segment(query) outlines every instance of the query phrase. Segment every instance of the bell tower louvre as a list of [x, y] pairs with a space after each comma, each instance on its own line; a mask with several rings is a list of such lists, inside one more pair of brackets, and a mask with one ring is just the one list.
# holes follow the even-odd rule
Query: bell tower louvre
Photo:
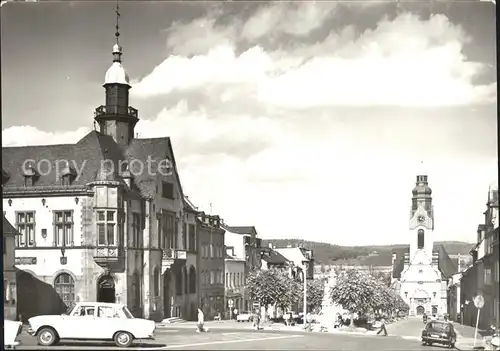
[[125, 147], [129, 145], [134, 136], [134, 130], [135, 126], [138, 121], [138, 111], [129, 105], [129, 91], [131, 87], [128, 74], [122, 65], [122, 48], [119, 43], [119, 19], [120, 15], [117, 3], [116, 12], [116, 33], [115, 31], [116, 42], [112, 49], [113, 58], [113, 62], [105, 74], [105, 81], [103, 86], [105, 89], [105, 105], [100, 106], [95, 109], [94, 118], [99, 125], [99, 131], [103, 134], [112, 136], [116, 143], [123, 147]]

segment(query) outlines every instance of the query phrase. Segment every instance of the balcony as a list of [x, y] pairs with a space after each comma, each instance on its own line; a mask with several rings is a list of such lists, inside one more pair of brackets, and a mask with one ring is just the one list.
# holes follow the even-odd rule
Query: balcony
[[170, 248], [167, 248], [162, 250], [162, 275], [168, 269], [176, 262], [180, 263], [184, 263], [187, 258], [187, 254], [186, 250], [178, 250]]
[[[95, 118], [105, 116], [112, 115], [123, 114], [123, 111], [118, 106], [114, 106], [108, 107], [104, 105], [101, 105], [95, 109], [94, 116]], [[136, 119], [138, 118], [138, 110], [130, 106], [127, 109], [126, 115], [131, 118]]]
[[115, 246], [100, 246], [96, 248], [94, 256], [94, 262], [101, 267], [113, 271], [121, 271], [124, 267], [125, 260], [124, 257], [123, 249], [119, 247]]

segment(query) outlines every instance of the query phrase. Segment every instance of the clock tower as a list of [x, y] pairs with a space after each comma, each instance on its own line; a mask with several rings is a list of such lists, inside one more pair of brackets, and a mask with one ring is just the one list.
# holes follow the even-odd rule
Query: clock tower
[[427, 256], [432, 257], [433, 248], [434, 212], [432, 202], [432, 191], [428, 184], [428, 176], [422, 170], [416, 177], [416, 184], [412, 191], [412, 200], [410, 216], [410, 257], [414, 257], [418, 251], [422, 251]]

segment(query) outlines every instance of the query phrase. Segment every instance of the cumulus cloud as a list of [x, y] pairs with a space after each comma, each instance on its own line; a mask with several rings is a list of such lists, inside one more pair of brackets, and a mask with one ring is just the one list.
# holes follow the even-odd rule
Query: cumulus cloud
[[[393, 18], [381, 18], [373, 28], [361, 29], [353, 23], [338, 28], [332, 24], [339, 18], [339, 4], [335, 2], [310, 3], [280, 2], [259, 6], [252, 14], [222, 20], [219, 8], [191, 21], [177, 22], [167, 31], [169, 55], [145, 76], [135, 79], [131, 99], [146, 104], [152, 100], [166, 102], [158, 115], [142, 117], [135, 129], [141, 137], [171, 136], [185, 192], [201, 209], [208, 210], [208, 202], [231, 225], [256, 225], [261, 235], [269, 237], [304, 237], [343, 244], [407, 242], [408, 207], [418, 165], [422, 159], [429, 163], [428, 171], [435, 196], [439, 240], [472, 238], [482, 211], [491, 174], [496, 174], [497, 160], [496, 150], [491, 147], [496, 137], [495, 113], [496, 83], [476, 84], [477, 77], [484, 74], [485, 64], [468, 60], [463, 51], [472, 38], [444, 15], [434, 15], [426, 20], [407, 12]], [[85, 127], [72, 132], [43, 133], [31, 127], [11, 127], [2, 132], [4, 145], [13, 145], [74, 142], [86, 133]], [[493, 106], [488, 110], [472, 115], [469, 106]], [[353, 235], [353, 224], [365, 226]], [[456, 222], [457, 212], [465, 222]]]
[[[444, 15], [433, 15], [427, 20], [421, 20], [417, 15], [403, 14], [391, 21], [383, 19], [375, 29], [366, 31], [357, 36], [351, 26], [337, 33], [333, 32], [323, 41], [309, 46], [305, 44], [276, 51], [265, 51], [260, 45], [252, 46], [238, 56], [235, 44], [219, 42], [206, 53], [192, 57], [172, 56], [167, 58], [136, 84], [132, 93], [141, 98], [170, 93], [174, 91], [204, 90], [216, 86], [221, 93], [233, 98], [243, 95], [245, 99], [253, 99], [256, 104], [294, 109], [300, 109], [321, 106], [428, 106], [463, 105], [475, 103], [494, 102], [496, 98], [496, 83], [475, 86], [474, 79], [484, 72], [485, 64], [468, 61], [462, 52], [463, 46], [470, 40], [459, 26], [453, 25]], [[279, 19], [275, 12], [284, 13], [281, 9], [286, 3], [263, 8], [244, 25], [260, 19], [264, 13]], [[323, 18], [319, 17], [318, 23], [322, 23]], [[255, 34], [256, 38], [265, 34]]]

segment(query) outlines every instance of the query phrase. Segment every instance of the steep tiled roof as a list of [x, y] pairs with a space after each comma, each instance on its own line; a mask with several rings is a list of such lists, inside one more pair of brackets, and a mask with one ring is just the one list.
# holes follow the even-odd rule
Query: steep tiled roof
[[[161, 138], [133, 139], [126, 152], [128, 160], [139, 159], [145, 164], [149, 157], [153, 160], [159, 161], [168, 158], [171, 162], [173, 167], [173, 171], [171, 175], [167, 176], [173, 183], [177, 183], [179, 187], [181, 200], [184, 197], [178, 174], [170, 138], [166, 137]], [[158, 164], [153, 164], [151, 175], [148, 171], [139, 172], [140, 163], [130, 165], [136, 175], [135, 178], [135, 182], [143, 196], [147, 198], [151, 198], [155, 196], [156, 190], [156, 183], [157, 175], [155, 175], [157, 168], [155, 170], [154, 166]]]
[[222, 227], [226, 230], [232, 233], [239, 234], [256, 234], [256, 230], [254, 226], [235, 226], [237, 227], [230, 226], [223, 224]]
[[453, 274], [457, 273], [458, 269], [457, 266], [449, 256], [447, 252], [442, 244], [441, 244], [436, 247], [438, 248], [437, 249], [439, 254], [438, 267], [441, 272], [444, 276], [445, 278], [449, 278], [453, 276]]
[[7, 235], [15, 235], [19, 234], [18, 232], [6, 218], [4, 214], [3, 216], [3, 232], [2, 232], [4, 236]]
[[263, 260], [269, 264], [274, 265], [283, 265], [288, 263], [289, 261], [283, 255], [276, 251], [270, 248], [261, 248], [261, 256], [262, 260]]
[[[42, 189], [61, 185], [61, 181], [57, 176], [56, 164], [62, 169], [62, 162], [58, 164], [58, 160], [69, 160], [69, 166], [75, 168], [77, 176], [72, 183], [72, 187], [83, 186], [95, 180], [112, 180], [123, 181], [118, 175], [121, 171], [120, 161], [128, 161], [131, 172], [134, 178], [134, 182], [144, 197], [149, 198], [154, 197], [156, 191], [157, 167], [158, 163], [151, 163], [151, 172], [148, 172], [147, 165], [149, 159], [157, 161], [168, 159], [173, 163], [173, 174], [166, 177], [172, 177], [172, 182], [178, 182], [181, 195], [183, 199], [182, 189], [179, 179], [170, 138], [133, 139], [125, 151], [116, 143], [112, 137], [96, 131], [91, 131], [75, 144], [50, 145], [19, 147], [2, 147], [2, 165], [3, 173], [9, 176], [4, 186], [4, 191], [24, 187], [23, 163], [27, 160], [33, 159], [35, 165], [40, 164], [39, 176], [33, 188]], [[115, 172], [112, 176], [104, 177], [105, 172], [101, 172], [101, 164], [109, 170], [111, 166]], [[38, 163], [42, 160], [50, 160], [50, 168], [45, 161]], [[135, 159], [142, 162], [131, 162]], [[144, 168], [141, 173], [141, 163]]]
[[[395, 278], [399, 279], [401, 278], [401, 274], [404, 269], [404, 257], [406, 253], [409, 253], [409, 245], [408, 247], [399, 249], [392, 251], [396, 254], [396, 258], [394, 263], [392, 276]], [[392, 257], [391, 260], [392, 262]]]

